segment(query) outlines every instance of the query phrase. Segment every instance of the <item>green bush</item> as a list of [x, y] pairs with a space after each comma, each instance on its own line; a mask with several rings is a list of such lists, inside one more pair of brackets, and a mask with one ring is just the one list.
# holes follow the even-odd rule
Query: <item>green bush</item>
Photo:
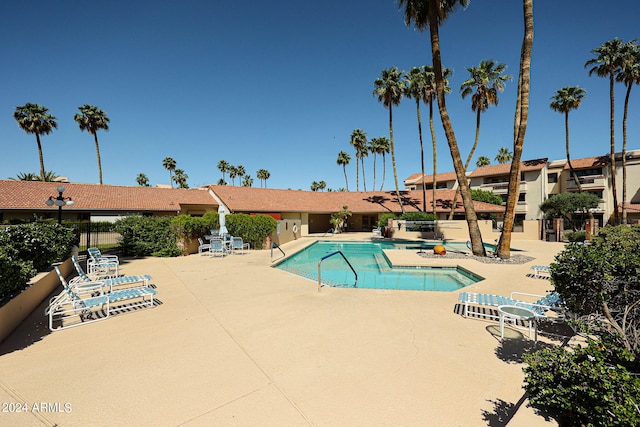
[[123, 254], [129, 256], [178, 256], [182, 254], [182, 250], [177, 246], [175, 230], [171, 225], [173, 217], [150, 217], [132, 216], [117, 221], [115, 224], [115, 230], [121, 235], [120, 244], [120, 248]]
[[386, 228], [388, 223], [388, 219], [396, 220], [397, 218], [395, 214], [391, 213], [384, 213], [386, 214], [382, 214], [378, 222], [378, 226], [382, 229]]
[[32, 260], [22, 260], [17, 257], [17, 251], [10, 246], [3, 246], [0, 246], [0, 307], [3, 301], [11, 297], [17, 292], [25, 288], [30, 279], [35, 275], [37, 271], [33, 266]]
[[570, 242], [584, 242], [586, 239], [586, 232], [584, 231], [577, 231], [575, 232], [568, 232], [564, 233], [565, 238]]
[[62, 261], [69, 256], [76, 241], [76, 237], [72, 228], [66, 227], [56, 223], [36, 222], [24, 224], [7, 227], [0, 235], [0, 246], [7, 246], [12, 247], [15, 251], [15, 259], [32, 262], [34, 268], [38, 271], [46, 271], [51, 264]]
[[435, 214], [427, 212], [406, 212], [400, 216], [400, 219], [407, 221], [434, 221], [438, 218]]
[[586, 347], [568, 351], [564, 348], [550, 348], [523, 355], [525, 362], [529, 365], [523, 369], [526, 375], [524, 388], [529, 395], [531, 404], [555, 410], [560, 426], [640, 426], [640, 377], [630, 374], [629, 365], [637, 367], [637, 361], [631, 353], [618, 347], [608, 345], [604, 342], [591, 340]]
[[267, 215], [259, 214], [252, 216], [245, 214], [230, 214], [226, 216], [226, 226], [230, 234], [237, 237], [241, 237], [243, 241], [250, 244], [252, 248], [261, 249], [267, 236], [275, 230], [277, 226], [277, 221], [272, 217]]
[[502, 206], [503, 202], [502, 197], [492, 192], [478, 189], [471, 189], [471, 196], [472, 200], [477, 201], [483, 202], [500, 206]]
[[190, 241], [211, 233], [211, 229], [219, 229], [219, 223], [218, 214], [215, 212], [210, 212], [201, 217], [193, 217], [189, 215], [181, 215], [174, 217], [171, 221], [171, 225], [178, 239], [182, 239]]

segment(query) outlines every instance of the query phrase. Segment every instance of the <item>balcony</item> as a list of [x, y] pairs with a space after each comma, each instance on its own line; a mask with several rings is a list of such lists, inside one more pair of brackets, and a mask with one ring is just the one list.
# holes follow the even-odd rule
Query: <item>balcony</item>
[[[481, 190], [488, 191], [492, 192], [496, 194], [507, 194], [508, 190], [509, 182], [500, 182], [498, 183], [491, 183], [481, 184], [480, 187]], [[527, 193], [527, 182], [522, 181], [519, 188], [520, 189], [519, 193]]]
[[[602, 175], [595, 175], [591, 176], [586, 176], [578, 178], [583, 190], [605, 189], [607, 186], [606, 178]], [[569, 177], [566, 181], [566, 190], [577, 190], [578, 187], [573, 178]]]

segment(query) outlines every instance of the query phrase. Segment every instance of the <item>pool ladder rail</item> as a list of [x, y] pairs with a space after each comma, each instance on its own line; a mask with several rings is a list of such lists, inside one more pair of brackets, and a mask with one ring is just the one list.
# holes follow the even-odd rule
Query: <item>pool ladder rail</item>
[[324, 260], [338, 254], [342, 257], [349, 267], [355, 276], [355, 281], [353, 287], [356, 287], [358, 277], [357, 273], [342, 251], [338, 250], [338, 251], [333, 252], [322, 257], [318, 262], [318, 292], [320, 292], [322, 284], [321, 281], [321, 265]]
[[286, 257], [286, 255], [285, 253], [277, 243], [272, 241], [271, 244], [271, 262], [274, 262], [273, 257], [273, 251], [274, 247], [278, 249], [282, 254], [282, 257], [279, 257], [278, 259]]

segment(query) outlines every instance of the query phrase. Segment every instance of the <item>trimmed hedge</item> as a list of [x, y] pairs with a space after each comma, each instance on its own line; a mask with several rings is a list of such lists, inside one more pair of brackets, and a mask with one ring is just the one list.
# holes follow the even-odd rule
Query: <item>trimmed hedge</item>
[[257, 249], [262, 249], [266, 237], [271, 233], [276, 230], [277, 222], [274, 218], [268, 215], [261, 214], [253, 215], [241, 214], [232, 214], [226, 215], [226, 226], [230, 234], [234, 236], [241, 237], [245, 243], [250, 243], [251, 247]]
[[171, 225], [173, 217], [150, 217], [132, 216], [117, 221], [115, 224], [115, 230], [121, 235], [120, 242], [120, 248], [124, 256], [151, 256], [168, 257], [177, 256], [182, 254], [182, 250], [177, 246], [175, 229]]
[[39, 271], [46, 271], [51, 264], [62, 261], [69, 256], [76, 240], [73, 229], [55, 223], [39, 222], [10, 226], [0, 231], [0, 301], [27, 287], [29, 280]]

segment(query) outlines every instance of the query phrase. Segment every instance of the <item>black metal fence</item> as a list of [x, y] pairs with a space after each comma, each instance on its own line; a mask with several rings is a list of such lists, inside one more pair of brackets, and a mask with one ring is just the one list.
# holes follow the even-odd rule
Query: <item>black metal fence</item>
[[103, 250], [115, 249], [119, 243], [120, 234], [114, 231], [114, 224], [106, 222], [79, 222], [77, 223], [64, 223], [64, 225], [70, 225], [75, 229], [79, 239], [79, 251], [85, 251], [89, 247], [97, 247]]

